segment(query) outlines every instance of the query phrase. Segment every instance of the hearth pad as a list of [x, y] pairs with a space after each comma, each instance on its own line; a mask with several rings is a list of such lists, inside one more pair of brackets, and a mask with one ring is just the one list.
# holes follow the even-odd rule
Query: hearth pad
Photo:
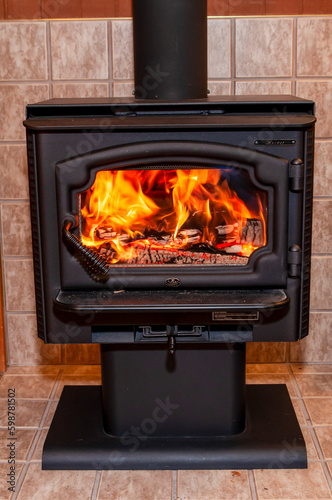
[[42, 464], [43, 470], [133, 470], [208, 469], [288, 469], [307, 468], [307, 458], [304, 439], [291, 402], [286, 385], [246, 385], [246, 429], [240, 434], [227, 437], [153, 437], [153, 434], [148, 437], [126, 440], [106, 434], [103, 429], [101, 386], [65, 386], [44, 445]]

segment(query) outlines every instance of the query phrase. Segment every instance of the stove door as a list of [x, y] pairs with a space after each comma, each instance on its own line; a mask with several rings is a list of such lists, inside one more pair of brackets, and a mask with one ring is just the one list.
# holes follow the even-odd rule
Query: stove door
[[286, 160], [249, 149], [214, 143], [183, 141], [156, 141], [111, 148], [79, 156], [60, 163], [56, 167], [59, 234], [64, 235], [60, 244], [62, 290], [87, 289], [160, 289], [175, 288], [184, 289], [221, 288], [286, 287], [287, 267], [288, 201], [289, 165]]

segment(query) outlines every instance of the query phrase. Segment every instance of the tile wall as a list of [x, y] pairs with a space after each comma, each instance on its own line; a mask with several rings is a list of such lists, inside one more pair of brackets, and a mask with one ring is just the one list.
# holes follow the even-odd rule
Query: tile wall
[[[25, 152], [25, 131], [22, 125], [25, 105], [52, 97], [129, 96], [133, 88], [132, 25], [130, 20], [105, 20], [0, 22], [0, 60], [4, 62], [0, 67], [0, 202], [1, 248], [4, 284], [6, 329], [9, 365], [99, 363], [98, 346], [69, 346], [45, 345], [37, 338], [35, 316], [31, 238], [29, 220], [29, 201]], [[248, 346], [248, 362], [332, 362], [332, 250], [332, 26], [332, 16], [318, 17], [277, 17], [218, 19], [209, 19], [209, 87], [212, 94], [293, 94], [315, 100], [317, 104], [317, 128], [312, 273], [311, 332], [308, 338], [298, 344], [253, 344]]]

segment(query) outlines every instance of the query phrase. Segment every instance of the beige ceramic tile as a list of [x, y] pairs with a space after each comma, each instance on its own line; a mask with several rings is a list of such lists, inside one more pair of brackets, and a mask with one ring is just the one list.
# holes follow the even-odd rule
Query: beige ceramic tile
[[313, 256], [311, 262], [311, 286], [310, 305], [312, 309], [330, 309], [332, 302], [332, 289], [331, 285], [332, 279], [332, 256], [325, 257]]
[[[290, 360], [293, 362], [299, 361], [306, 362], [330, 362], [332, 358], [332, 339], [330, 335], [326, 335], [327, 332], [332, 330], [332, 312], [310, 312], [309, 335], [299, 342], [293, 343], [290, 346]], [[304, 365], [298, 368], [294, 367], [293, 370], [298, 373], [305, 373], [332, 372], [332, 365], [318, 365], [314, 367]]]
[[[47, 405], [47, 401], [29, 400], [20, 400], [20, 399], [16, 401], [15, 416], [15, 423], [16, 427], [39, 427], [40, 423], [42, 419]], [[7, 400], [0, 400], [0, 426], [7, 427], [8, 423], [8, 411]]]
[[248, 363], [246, 366], [246, 372], [249, 374], [285, 374], [289, 375], [289, 372], [286, 364], [277, 364], [279, 363], [271, 364], [252, 364]]
[[40, 462], [30, 464], [26, 475], [18, 496], [18, 500], [52, 500], [56, 499], [69, 500], [79, 499], [80, 500], [90, 500], [96, 475], [96, 471], [42, 471]]
[[40, 434], [38, 439], [37, 444], [32, 456], [31, 460], [41, 462], [44, 443], [47, 436], [48, 430], [49, 429], [43, 429]]
[[308, 425], [308, 423], [305, 418], [301, 404], [300, 400], [298, 399], [293, 398], [292, 401], [293, 406], [298, 420], [300, 426], [302, 427]]
[[312, 251], [315, 253], [330, 253], [332, 246], [332, 225], [331, 221], [332, 211], [332, 200], [315, 200], [313, 204], [313, 214]]
[[7, 62], [0, 65], [0, 80], [46, 80], [48, 76], [46, 38], [46, 23], [40, 22], [31, 22], [27, 23], [17, 22], [5, 22], [0, 24], [0, 60]]
[[332, 141], [322, 141], [318, 140], [315, 144], [315, 154], [314, 189], [314, 196], [332, 196]]
[[109, 74], [108, 69], [108, 56], [107, 25], [107, 21], [90, 21], [77, 21], [51, 22], [51, 46], [52, 68], [52, 76], [54, 80], [64, 80], [107, 79]]
[[49, 86], [46, 84], [6, 84], [0, 86], [0, 113], [1, 117], [0, 126], [0, 140], [7, 141], [14, 141], [25, 140], [25, 129], [22, 122], [25, 118], [25, 107], [27, 104], [42, 101], [49, 98]]
[[113, 96], [116, 97], [131, 97], [133, 96], [134, 88], [134, 82], [117, 82], [113, 83]]
[[69, 375], [70, 376], [91, 376], [95, 377], [97, 376], [101, 376], [101, 366], [99, 365], [76, 365], [68, 366], [64, 365], [63, 368], [63, 375], [65, 376]]
[[316, 138], [332, 138], [332, 116], [330, 110], [332, 107], [332, 80], [316, 80], [300, 81], [302, 80], [296, 82], [296, 95], [308, 99], [315, 101], [316, 105], [316, 115], [317, 119], [316, 128]]
[[12, 375], [58, 375], [58, 374], [62, 366], [50, 365], [38, 365], [34, 366], [9, 366], [5, 374]]
[[301, 392], [302, 397], [313, 397], [311, 396], [320, 397], [332, 397], [332, 374], [295, 374], [295, 378]]
[[[332, 373], [332, 363], [320, 364], [303, 363], [300, 363], [296, 364], [292, 364], [292, 371], [295, 373]], [[326, 313], [313, 313], [311, 314], [323, 315]]]
[[185, 471], [178, 471], [178, 497], [182, 500], [215, 500], [219, 499], [240, 500], [251, 500], [251, 496], [249, 483], [248, 472], [246, 471], [209, 470]]
[[328, 462], [327, 465], [329, 469], [331, 478], [332, 478], [332, 462]]
[[32, 260], [6, 260], [4, 263], [4, 275], [6, 298], [6, 305], [7, 311], [35, 311], [34, 279], [33, 270], [33, 264]]
[[332, 459], [332, 426], [330, 427], [319, 427], [315, 428], [315, 431], [317, 436], [325, 459]]
[[56, 399], [60, 398], [63, 389], [65, 385], [73, 386], [74, 385], [101, 385], [101, 377], [99, 376], [94, 375], [86, 376], [67, 376], [67, 375], [61, 377], [60, 381], [55, 394], [54, 399]]
[[0, 381], [0, 398], [7, 398], [9, 389], [15, 389], [16, 399], [48, 399], [50, 396], [56, 380], [56, 375], [10, 375], [4, 374]]
[[311, 421], [313, 425], [332, 425], [332, 398], [306, 398], [304, 401], [307, 410]]
[[128, 20], [124, 21], [116, 20], [112, 22], [112, 44], [113, 66], [113, 79], [124, 80], [133, 80], [134, 75], [133, 42], [133, 36], [132, 21]]
[[246, 383], [249, 384], [286, 384], [289, 393], [291, 397], [296, 397], [297, 395], [290, 376], [285, 374], [250, 374], [250, 373], [246, 375]]
[[214, 95], [218, 96], [218, 95], [222, 96], [227, 95], [231, 95], [231, 83], [227, 81], [223, 82], [213, 81], [209, 80], [211, 81], [208, 81], [208, 87], [211, 96]]
[[0, 145], [0, 174], [1, 178], [0, 189], [0, 199], [28, 199], [29, 195], [28, 180], [28, 172], [26, 156], [26, 148], [25, 144], [19, 145]]
[[321, 76], [323, 77], [332, 76], [332, 61], [330, 49], [332, 45], [332, 18], [303, 18], [299, 17], [297, 27], [297, 75], [302, 77], [311, 76]]
[[50, 427], [58, 404], [58, 401], [53, 401], [50, 406], [45, 420], [44, 423], [43, 427], [46, 428]]
[[[292, 42], [293, 20], [285, 18], [268, 18], [252, 19], [236, 19], [236, 77], [288, 77], [292, 76]], [[276, 54], [282, 54], [282, 57], [276, 57]]]
[[327, 500], [331, 498], [329, 489], [321, 463], [309, 463], [308, 469], [302, 469], [266, 470], [254, 472], [256, 487], [258, 495], [258, 500], [312, 500], [314, 499]]
[[82, 344], [73, 344], [71, 345], [65, 345], [65, 363], [72, 364], [100, 364], [100, 345]]
[[229, 78], [231, 75], [231, 21], [227, 19], [210, 19], [208, 22], [208, 76], [210, 79], [217, 78]]
[[256, 342], [252, 343], [247, 343], [247, 363], [271, 363], [276, 362], [281, 363], [286, 361], [286, 344], [280, 342], [276, 343], [266, 342], [259, 343]]
[[29, 203], [24, 203], [8, 204], [2, 204], [1, 211], [2, 232], [3, 248], [3, 256], [32, 256], [32, 242], [30, 218], [30, 207]]
[[55, 83], [52, 85], [53, 95], [54, 98], [79, 98], [102, 97], [109, 97], [109, 87], [108, 83]]
[[237, 81], [235, 85], [235, 95], [263, 95], [267, 94], [271, 95], [282, 94], [292, 94], [292, 81], [272, 81], [268, 80], [266, 81]]
[[145, 500], [149, 499], [162, 500], [171, 500], [171, 471], [103, 471], [97, 498], [99, 500]]
[[26, 460], [37, 431], [32, 429], [15, 429], [15, 435], [16, 439], [12, 441], [9, 441], [8, 428], [0, 429], [0, 461], [8, 461], [9, 452], [8, 443], [10, 442], [14, 442], [16, 461], [22, 461]]
[[[5, 481], [3, 479], [0, 483], [0, 498], [3, 500], [10, 500], [14, 494], [13, 492], [7, 489], [11, 487], [12, 486]], [[17, 484], [21, 474], [24, 464], [22, 463], [16, 463], [14, 467], [15, 467], [15, 476], [13, 476], [13, 477], [15, 484]], [[14, 465], [8, 465], [8, 463], [1, 463], [0, 466], [0, 474], [2, 478], [5, 478], [7, 474], [11, 472], [9, 467]], [[11, 478], [7, 478], [8, 481]]]
[[38, 337], [37, 332], [36, 317], [32, 314], [23, 315], [21, 314], [8, 314], [7, 318], [7, 322], [9, 358], [9, 363], [14, 365], [35, 364], [61, 364], [61, 347], [58, 345], [46, 344]]

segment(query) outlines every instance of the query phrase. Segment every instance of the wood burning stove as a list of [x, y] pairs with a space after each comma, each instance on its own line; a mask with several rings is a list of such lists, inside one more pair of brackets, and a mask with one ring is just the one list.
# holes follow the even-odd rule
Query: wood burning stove
[[[127, 337], [134, 340], [134, 326], [168, 324], [170, 312], [175, 326], [193, 323], [217, 327], [246, 323], [246, 337], [252, 341], [294, 341], [307, 335], [308, 321], [313, 147], [313, 103], [292, 97], [239, 99], [240, 98], [207, 98], [204, 102], [180, 104], [114, 99], [105, 100], [51, 101], [28, 106], [28, 143], [30, 163], [32, 222], [34, 239], [39, 335], [44, 341], [70, 343], [104, 341], [118, 335], [117, 326], [129, 326]], [[78, 329], [66, 332], [66, 326], [74, 319]], [[109, 327], [108, 335], [98, 330]], [[95, 314], [93, 321], [85, 319]]]
[[[136, 99], [55, 99], [28, 106], [26, 119], [38, 327], [38, 336], [48, 343], [100, 343], [102, 356], [102, 387], [65, 387], [44, 447], [43, 462], [44, 469], [277, 468], [306, 466], [305, 444], [285, 386], [245, 386], [245, 344], [254, 341], [297, 341], [308, 334], [314, 123], [314, 103], [292, 96], [204, 97], [200, 78], [191, 86], [196, 70], [193, 58], [187, 58], [185, 75], [178, 74], [182, 65], [174, 63], [164, 47], [160, 65], [141, 25], [156, 1], [134, 2], [135, 10], [142, 6], [134, 20], [134, 32], [146, 50], [136, 52]], [[202, 2], [195, 2], [197, 24], [187, 30], [206, 38], [206, 23], [201, 23]], [[161, 75], [170, 77], [166, 86]], [[173, 2], [179, 6], [190, 2]], [[142, 87], [147, 93], [142, 100]]]
[[[72, 397], [81, 416], [86, 398], [77, 387], [64, 398], [46, 444], [44, 468], [94, 468], [93, 464], [126, 468], [191, 467], [266, 467], [275, 465], [283, 446], [271, 422], [284, 421], [290, 404], [281, 387], [248, 387], [244, 391], [245, 341], [295, 341], [308, 334], [311, 214], [314, 110], [312, 102], [292, 97], [255, 97], [248, 99], [229, 97], [180, 103], [115, 99], [97, 100], [54, 100], [28, 106], [27, 126], [38, 324], [39, 336], [50, 343], [98, 343], [102, 345], [103, 389], [86, 388], [93, 400], [99, 400], [98, 417], [85, 408], [91, 422], [83, 424], [101, 447], [93, 429], [106, 429], [113, 437], [106, 437], [105, 451], [110, 446], [122, 459], [111, 463], [104, 455], [91, 457], [84, 447], [71, 450], [66, 443], [59, 456], [56, 451], [62, 419], [72, 410]], [[151, 420], [157, 402], [169, 400], [176, 408], [163, 423]], [[253, 447], [264, 448], [257, 436], [265, 427], [269, 414], [272, 450], [252, 455]], [[142, 442], [130, 430], [149, 418], [152, 438]], [[281, 431], [292, 441], [295, 427], [296, 447], [304, 440], [292, 421]], [[230, 454], [233, 433], [246, 452]], [[256, 428], [248, 430], [248, 412], [258, 414]], [[196, 457], [189, 436], [205, 444]], [[305, 463], [303, 450], [289, 466], [300, 467]]]

